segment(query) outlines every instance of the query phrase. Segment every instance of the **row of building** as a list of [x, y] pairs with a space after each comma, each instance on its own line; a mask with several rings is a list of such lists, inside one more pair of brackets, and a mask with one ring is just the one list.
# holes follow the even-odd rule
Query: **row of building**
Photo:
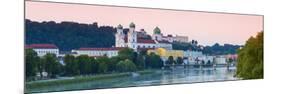
[[[213, 62], [215, 57], [211, 56], [206, 56], [200, 51], [193, 51], [189, 50], [185, 51], [181, 50], [174, 50], [172, 46], [173, 41], [174, 42], [179, 42], [188, 43], [188, 37], [186, 36], [176, 36], [174, 37], [171, 35], [164, 36], [161, 32], [160, 28], [156, 27], [153, 31], [153, 35], [149, 38], [145, 38], [142, 36], [150, 36], [145, 32], [144, 28], [139, 31], [135, 31], [135, 25], [136, 24], [132, 23], [129, 26], [129, 31], [125, 34], [124, 29], [123, 31], [123, 26], [119, 24], [116, 28], [117, 30], [116, 34], [115, 35], [115, 46], [107, 48], [83, 48], [75, 49], [71, 50], [71, 54], [75, 56], [83, 55], [87, 55], [92, 57], [96, 57], [105, 56], [110, 57], [117, 56], [119, 50], [126, 47], [134, 49], [134, 51], [138, 52], [141, 50], [147, 50], [147, 54], [154, 53], [158, 54], [162, 59], [163, 61], [167, 60], [169, 56], [171, 56], [175, 58], [180, 57], [184, 59], [185, 63], [197, 62], [198, 60], [205, 61], [205, 62], [209, 61]], [[53, 44], [33, 44], [29, 45], [26, 45], [26, 48], [30, 48], [34, 49], [40, 57], [46, 55], [44, 54], [50, 53], [54, 54], [59, 57], [64, 57], [65, 54], [60, 54], [57, 46]]]
[[[193, 51], [189, 50], [185, 51], [181, 50], [170, 50], [163, 48], [156, 48], [154, 49], [147, 49], [147, 54], [154, 53], [160, 56], [163, 61], [166, 61], [171, 55], [175, 60], [179, 57], [183, 58], [184, 62], [184, 64], [194, 64], [198, 62], [198, 61], [202, 62], [215, 62], [218, 64], [226, 64], [226, 61], [228, 58], [237, 59], [237, 55], [229, 55], [213, 56], [209, 56], [205, 55], [200, 51]], [[81, 48], [73, 50], [68, 54], [71, 54], [75, 56], [83, 55], [87, 55], [93, 57], [100, 57], [102, 56], [113, 57], [118, 55], [118, 51], [123, 48], [121, 47], [114, 47], [110, 48]], [[65, 54], [59, 53], [59, 49], [56, 45], [50, 44], [30, 44], [32, 45], [27, 45], [26, 48], [30, 48], [34, 50], [40, 58], [48, 53], [54, 54], [58, 57], [62, 58], [66, 55]]]

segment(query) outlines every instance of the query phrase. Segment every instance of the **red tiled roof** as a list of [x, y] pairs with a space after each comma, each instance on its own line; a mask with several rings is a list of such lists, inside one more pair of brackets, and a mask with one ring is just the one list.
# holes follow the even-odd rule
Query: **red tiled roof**
[[144, 39], [137, 39], [137, 43], [146, 43], [155, 44], [155, 41], [154, 40]]
[[170, 34], [168, 35], [166, 36], [168, 37], [174, 37]]
[[[146, 43], [155, 44], [155, 41], [153, 40], [148, 39], [144, 39], [138, 38], [137, 41], [137, 43]], [[129, 36], [125, 35], [124, 40], [125, 43], [128, 43], [128, 37]]]
[[125, 48], [123, 47], [112, 47], [110, 48], [80, 48], [77, 50], [100, 50], [104, 51], [111, 50], [119, 50]]
[[161, 41], [157, 41], [160, 43], [171, 43], [169, 41], [163, 40]]
[[27, 48], [35, 48], [48, 49], [57, 49], [58, 47], [56, 45], [52, 44], [32, 44], [24, 46]]

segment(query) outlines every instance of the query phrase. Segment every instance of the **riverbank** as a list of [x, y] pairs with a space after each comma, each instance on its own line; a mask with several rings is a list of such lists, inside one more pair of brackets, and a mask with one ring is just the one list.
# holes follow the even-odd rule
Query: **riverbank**
[[[35, 88], [40, 88], [52, 86], [58, 86], [63, 85], [76, 83], [80, 83], [90, 81], [97, 81], [102, 80], [115, 78], [119, 77], [132, 76], [132, 72], [126, 72], [122, 73], [118, 73], [106, 74], [101, 74], [90, 76], [76, 76], [71, 78], [73, 79], [54, 79], [43, 81], [45, 80], [41, 81], [36, 81], [28, 82], [26, 83], [26, 87], [27, 91], [31, 90]], [[156, 71], [153, 70], [141, 70], [143, 71], [139, 71], [133, 72], [138, 74], [141, 75], [152, 73]]]

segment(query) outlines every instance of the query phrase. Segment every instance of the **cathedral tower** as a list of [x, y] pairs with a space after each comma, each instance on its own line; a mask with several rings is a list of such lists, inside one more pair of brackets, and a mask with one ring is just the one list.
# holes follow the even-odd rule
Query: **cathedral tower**
[[129, 27], [129, 31], [127, 35], [128, 35], [128, 47], [134, 49], [136, 52], [137, 48], [137, 32], [135, 30], [135, 25], [132, 21], [132, 23], [130, 23]]
[[162, 35], [161, 31], [159, 27], [157, 27], [152, 31], [154, 32], [152, 36], [153, 41], [154, 40], [161, 41], [162, 39]]
[[125, 47], [125, 43], [124, 38], [125, 36], [123, 32], [123, 26], [119, 24], [117, 27], [117, 31], [115, 35], [115, 47]]

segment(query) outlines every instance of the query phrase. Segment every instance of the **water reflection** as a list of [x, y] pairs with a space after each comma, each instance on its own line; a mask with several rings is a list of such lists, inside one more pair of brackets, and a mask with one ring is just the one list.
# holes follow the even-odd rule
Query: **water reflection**
[[225, 67], [216, 68], [215, 70], [211, 67], [207, 68], [183, 68], [168, 70], [155, 70], [155, 72], [150, 74], [141, 75], [125, 77], [121, 77], [117, 78], [100, 80], [98, 81], [94, 81], [79, 83], [63, 85], [59, 86], [55, 86], [40, 88], [34, 89], [30, 91], [34, 91], [37, 92], [54, 91], [69, 90], [82, 89], [93, 89], [100, 88], [121, 87], [133, 86], [154, 85], [165, 84], [186, 83], [202, 82], [209, 81], [220, 81], [233, 80], [237, 80], [235, 79], [237, 78], [233, 77], [235, 73], [235, 67], [231, 67], [228, 69]]

